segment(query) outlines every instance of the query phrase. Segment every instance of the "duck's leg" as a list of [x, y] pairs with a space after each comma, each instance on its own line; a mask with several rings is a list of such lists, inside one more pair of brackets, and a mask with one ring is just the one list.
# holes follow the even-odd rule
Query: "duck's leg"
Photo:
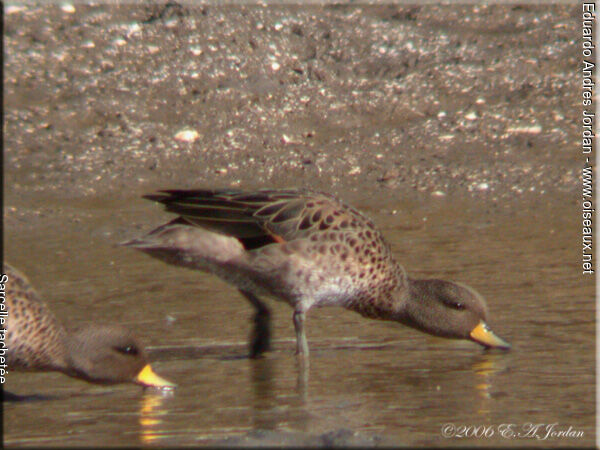
[[309, 352], [306, 336], [304, 328], [305, 316], [305, 311], [299, 310], [295, 310], [293, 314], [293, 319], [295, 328], [296, 336], [296, 354], [304, 356], [308, 356]]
[[270, 311], [262, 301], [252, 293], [248, 291], [240, 290], [240, 291], [253, 305], [256, 311], [253, 319], [254, 325], [250, 339], [250, 358], [256, 358], [270, 349]]

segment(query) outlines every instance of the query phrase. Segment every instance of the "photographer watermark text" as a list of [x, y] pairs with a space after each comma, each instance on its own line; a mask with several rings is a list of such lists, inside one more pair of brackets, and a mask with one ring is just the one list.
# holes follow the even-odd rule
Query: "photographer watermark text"
[[575, 428], [571, 426], [565, 427], [556, 422], [551, 424], [539, 423], [527, 423], [521, 424], [509, 423], [505, 423], [497, 425], [468, 425], [449, 423], [442, 425], [441, 430], [441, 435], [446, 438], [490, 438], [495, 436], [507, 439], [533, 439], [537, 440], [558, 439], [579, 439], [584, 437], [584, 431]]

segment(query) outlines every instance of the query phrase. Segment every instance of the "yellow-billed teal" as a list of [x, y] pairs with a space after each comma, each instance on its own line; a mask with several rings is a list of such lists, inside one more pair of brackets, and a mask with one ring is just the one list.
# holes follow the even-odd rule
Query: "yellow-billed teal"
[[256, 309], [255, 324], [251, 341], [251, 356], [256, 356], [269, 348], [269, 310], [258, 297], [265, 295], [287, 302], [294, 308], [293, 319], [297, 340], [296, 351], [300, 354], [309, 354], [304, 328], [305, 314], [312, 306], [341, 306], [370, 318], [396, 321], [433, 335], [451, 338], [469, 339], [487, 347], [510, 348], [509, 344], [495, 335], [486, 325], [487, 311], [485, 301], [476, 291], [466, 285], [437, 279], [423, 280], [411, 279], [394, 257], [388, 245], [371, 220], [357, 210], [328, 194], [306, 190], [289, 189], [248, 192], [233, 190], [167, 190], [143, 197], [162, 203], [167, 211], [180, 215], [176, 219], [155, 229], [144, 237], [123, 243], [171, 264], [211, 272], [237, 287]]
[[2, 282], [5, 289], [5, 299], [7, 310], [7, 320], [4, 326], [6, 336], [7, 358], [7, 369], [9, 373], [13, 371], [59, 371], [67, 375], [95, 383], [108, 384], [126, 382], [132, 382], [146, 386], [167, 388], [175, 385], [155, 374], [148, 363], [144, 350], [130, 331], [122, 326], [91, 324], [69, 333], [50, 310], [46, 304], [39, 299], [38, 295], [25, 276], [13, 267], [5, 263]]

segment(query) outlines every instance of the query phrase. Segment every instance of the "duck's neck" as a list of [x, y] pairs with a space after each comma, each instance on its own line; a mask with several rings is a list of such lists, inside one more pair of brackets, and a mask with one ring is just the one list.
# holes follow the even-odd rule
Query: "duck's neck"
[[412, 279], [407, 277], [406, 280], [406, 289], [403, 290], [402, 295], [401, 307], [395, 319], [397, 321], [405, 325], [421, 331], [428, 332], [422, 324], [419, 312], [423, 310], [424, 304], [422, 299], [424, 294], [423, 289], [423, 280]]
[[365, 317], [375, 319], [396, 321], [411, 326], [406, 308], [409, 292], [408, 287], [410, 280], [405, 276], [400, 283], [395, 284], [393, 288], [375, 292], [371, 296], [358, 298], [346, 305], [346, 307], [360, 314]]
[[428, 279], [413, 279], [407, 278], [407, 288], [404, 292], [404, 296], [400, 313], [396, 320], [408, 326], [431, 335], [450, 337], [444, 328], [447, 319], [441, 316], [441, 311], [434, 309], [437, 302], [433, 299], [432, 286], [433, 284], [442, 280]]
[[387, 290], [368, 298], [363, 298], [348, 305], [348, 308], [366, 317], [376, 319], [396, 321], [405, 325], [422, 331], [429, 332], [422, 324], [423, 320], [419, 320], [424, 306], [422, 300], [424, 293], [422, 280], [416, 280], [404, 277], [403, 282], [399, 284], [393, 289]]

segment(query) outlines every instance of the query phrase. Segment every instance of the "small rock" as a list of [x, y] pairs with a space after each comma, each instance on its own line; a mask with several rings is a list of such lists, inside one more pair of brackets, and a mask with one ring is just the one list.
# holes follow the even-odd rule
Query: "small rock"
[[197, 131], [189, 129], [184, 129], [175, 134], [174, 139], [178, 141], [185, 142], [192, 142], [196, 141], [199, 137], [199, 133]]
[[66, 3], [61, 5], [61, 10], [66, 13], [73, 14], [71, 13], [75, 13], [76, 10], [73, 4]]

